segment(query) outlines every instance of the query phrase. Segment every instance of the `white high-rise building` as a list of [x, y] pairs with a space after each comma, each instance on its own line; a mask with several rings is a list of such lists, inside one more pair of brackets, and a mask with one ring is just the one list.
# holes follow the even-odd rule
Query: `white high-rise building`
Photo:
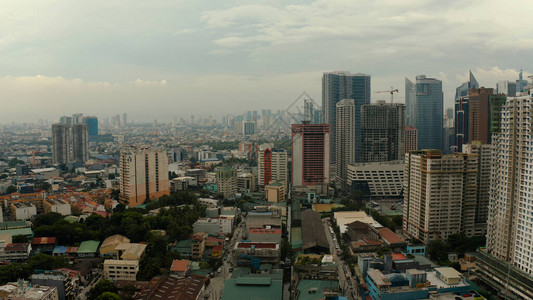
[[121, 151], [120, 162], [120, 170], [121, 174], [120, 183], [120, 199], [131, 207], [137, 206], [149, 201], [154, 200], [164, 195], [169, 195], [170, 191], [169, 185], [168, 168], [168, 157], [165, 151], [157, 150], [150, 150], [147, 146], [139, 149], [135, 148], [128, 149]]
[[475, 232], [475, 208], [477, 200], [477, 189], [478, 155], [457, 153], [452, 155], [442, 155], [441, 150], [423, 150], [421, 151], [413, 151], [405, 155], [404, 190], [404, 216], [403, 229], [405, 234], [426, 244], [433, 240], [447, 240], [449, 235], [463, 232], [468, 236], [473, 236]]
[[501, 123], [500, 132], [492, 135], [493, 153], [493, 168], [491, 173], [489, 210], [487, 240], [487, 251], [496, 257], [512, 264], [527, 273], [533, 274], [533, 132], [532, 115], [533, 101], [531, 96], [508, 98], [501, 111]]
[[258, 162], [258, 185], [261, 191], [263, 191], [266, 185], [273, 181], [283, 184], [286, 190], [288, 182], [288, 155], [286, 151], [275, 149], [268, 144], [264, 144], [259, 147], [257, 156]]
[[336, 150], [336, 182], [339, 187], [343, 187], [347, 184], [348, 172], [348, 165], [354, 164], [356, 161], [356, 154], [355, 143], [356, 135], [355, 130], [358, 122], [360, 125], [360, 120], [356, 120], [356, 114], [355, 103], [353, 99], [343, 99], [336, 104]]

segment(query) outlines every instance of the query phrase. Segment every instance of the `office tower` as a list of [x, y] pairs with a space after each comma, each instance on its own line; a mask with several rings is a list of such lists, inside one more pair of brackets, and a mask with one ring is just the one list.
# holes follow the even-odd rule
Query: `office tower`
[[328, 124], [292, 124], [292, 186], [310, 186], [325, 185], [329, 184], [330, 176], [330, 152], [331, 126]]
[[114, 115], [112, 118], [112, 125], [117, 127], [121, 125], [120, 119], [120, 115], [116, 114], [118, 115]]
[[81, 113], [76, 113], [78, 114], [73, 114], [72, 117], [72, 124], [75, 124], [82, 123], [83, 119], [83, 114]]
[[470, 89], [477, 89], [480, 87], [479, 84], [471, 71], [469, 71], [469, 79], [468, 81], [463, 83], [458, 87], [456, 89], [455, 99], [456, 103], [461, 97], [467, 97]]
[[356, 121], [355, 112], [355, 104], [353, 99], [344, 99], [337, 103], [336, 121], [337, 127], [335, 134], [337, 143], [336, 152], [336, 181], [339, 188], [344, 188], [347, 182], [347, 166], [356, 162], [355, 141], [355, 130], [357, 126], [356, 124], [361, 122], [358, 118]]
[[236, 195], [237, 189], [237, 172], [234, 168], [228, 167], [216, 167], [216, 177], [217, 189], [218, 193], [223, 194], [224, 198], [230, 198]]
[[478, 236], [485, 236], [487, 232], [487, 224], [489, 201], [490, 180], [491, 168], [493, 163], [492, 156], [492, 145], [480, 142], [481, 141], [475, 141], [463, 145], [463, 153], [470, 154], [474, 154], [478, 156], [477, 177], [476, 181], [477, 189], [477, 201], [474, 207], [474, 230], [473, 235]]
[[122, 124], [124, 126], [126, 126], [128, 121], [127, 114], [128, 113], [123, 113], [122, 120], [123, 121]]
[[88, 126], [85, 124], [81, 124], [77, 123], [72, 125], [70, 129], [71, 133], [72, 161], [83, 162], [87, 161], [89, 158], [89, 149], [88, 144], [89, 146]]
[[[353, 99], [355, 104], [355, 115], [358, 120], [360, 117], [360, 106], [370, 103], [370, 93], [371, 87], [370, 76], [361, 73], [353, 74], [349, 72], [325, 72], [322, 78], [322, 112], [323, 122], [331, 125], [331, 132], [333, 133], [331, 140], [330, 152], [332, 163], [335, 163], [336, 138], [335, 134], [336, 130], [336, 104], [343, 99]], [[358, 125], [355, 132], [356, 153], [360, 153], [361, 149], [361, 141], [360, 143], [361, 133]]]
[[73, 123], [72, 117], [65, 116], [61, 116], [63, 117], [60, 117], [60, 122], [61, 124], [72, 125]]
[[120, 171], [121, 175], [120, 182], [120, 200], [130, 207], [134, 207], [170, 194], [169, 188], [168, 165], [168, 158], [166, 152], [161, 150], [152, 150], [146, 147], [140, 148], [129, 148], [121, 151], [120, 160]]
[[285, 191], [288, 183], [288, 155], [286, 151], [274, 149], [269, 144], [264, 144], [259, 147], [257, 156], [258, 160], [258, 184], [261, 190], [262, 191], [271, 181], [275, 181], [284, 185]]
[[88, 130], [89, 138], [95, 137], [98, 136], [98, 121], [97, 117], [92, 116], [88, 116], [83, 119], [83, 123], [87, 125], [88, 126]]
[[469, 120], [468, 125], [469, 141], [480, 141], [486, 143], [491, 143], [491, 134], [499, 130], [499, 114], [501, 107], [505, 102], [506, 96], [502, 94], [493, 95], [493, 89], [482, 87], [478, 89], [471, 89], [469, 93]]
[[53, 162], [57, 164], [67, 164], [73, 162], [84, 162], [89, 159], [88, 126], [84, 124], [74, 124], [70, 125], [64, 124], [52, 124], [52, 142]]
[[533, 299], [533, 262], [532, 255], [533, 245], [532, 241], [533, 223], [531, 219], [533, 212], [531, 187], [533, 183], [533, 149], [530, 144], [533, 139], [531, 117], [531, 112], [533, 108], [533, 100], [531, 96], [508, 98], [501, 111], [501, 131], [493, 135], [492, 143], [493, 149], [493, 161], [490, 184], [488, 221], [486, 249], [479, 249], [476, 264], [480, 281], [498, 291], [498, 295], [510, 299]]
[[468, 143], [469, 139], [469, 132], [468, 134], [469, 126], [469, 101], [468, 97], [461, 97], [455, 101], [455, 146], [457, 151], [461, 153], [463, 144]]
[[243, 121], [242, 124], [242, 134], [247, 135], [254, 135], [255, 133], [255, 122], [253, 121]]
[[385, 101], [380, 101], [376, 104], [366, 104], [361, 107], [361, 120], [360, 125], [362, 133], [362, 151], [360, 155], [362, 156], [361, 162], [380, 162], [403, 159], [404, 152], [405, 108], [405, 104], [393, 103], [385, 103]]
[[405, 157], [404, 190], [403, 230], [405, 234], [426, 244], [433, 240], [447, 240], [449, 235], [463, 232], [468, 236], [473, 236], [475, 232], [475, 206], [477, 202], [477, 190], [478, 156], [474, 155], [458, 153], [451, 155], [444, 155], [438, 150], [423, 150], [409, 152]]
[[418, 147], [421, 149], [442, 149], [443, 145], [442, 136], [443, 124], [442, 120], [443, 112], [443, 101], [442, 82], [434, 78], [428, 78], [424, 75], [417, 75], [415, 84], [406, 78], [406, 103], [407, 125], [418, 129]]
[[69, 150], [70, 148], [70, 139], [69, 126], [64, 123], [59, 124], [52, 124], [52, 142], [53, 164], [66, 164], [70, 162]]
[[411, 151], [419, 149], [418, 148], [418, 133], [417, 129], [413, 127], [407, 126], [404, 131], [404, 137], [405, 135], [404, 142], [404, 152], [407, 153]]

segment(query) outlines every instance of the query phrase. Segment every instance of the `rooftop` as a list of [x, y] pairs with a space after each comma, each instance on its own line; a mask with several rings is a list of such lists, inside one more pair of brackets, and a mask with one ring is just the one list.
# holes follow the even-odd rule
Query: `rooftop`
[[265, 249], [276, 249], [278, 248], [278, 244], [277, 243], [273, 243], [263, 242], [264, 243], [258, 242], [240, 242], [236, 244], [236, 248], [246, 248]]
[[77, 253], [95, 253], [97, 252], [100, 241], [94, 240], [90, 240], [86, 241], [83, 241], [78, 248]]
[[37, 245], [44, 245], [55, 244], [56, 242], [56, 237], [37, 237], [33, 238], [32, 244]]
[[231, 277], [225, 281], [224, 288], [221, 300], [232, 300], [237, 299], [241, 300], [278, 299], [282, 299], [282, 281], [283, 275], [282, 270], [272, 270], [267, 274], [251, 274], [249, 268], [235, 268]]
[[170, 269], [170, 271], [177, 272], [185, 272], [189, 266], [190, 262], [189, 260], [173, 260], [172, 265]]
[[140, 292], [135, 295], [134, 299], [142, 300], [157, 299], [166, 299], [185, 300], [198, 299], [201, 292], [202, 291], [207, 280], [207, 277], [201, 276], [192, 276], [185, 278], [180, 278], [180, 279], [168, 276], [161, 277], [156, 277], [150, 280], [144, 288]]

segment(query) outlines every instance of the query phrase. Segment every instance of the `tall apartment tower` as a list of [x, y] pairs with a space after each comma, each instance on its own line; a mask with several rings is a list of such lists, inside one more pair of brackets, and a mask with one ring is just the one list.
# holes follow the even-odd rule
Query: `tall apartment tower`
[[73, 162], [86, 162], [89, 158], [88, 126], [84, 124], [80, 124], [76, 123], [71, 125], [63, 124], [52, 124], [52, 142], [53, 162], [57, 164], [67, 164]]
[[331, 128], [330, 124], [292, 124], [292, 186], [307, 186], [309, 187], [329, 184], [330, 176], [330, 150]]
[[361, 122], [360, 124], [362, 132], [362, 162], [380, 162], [396, 160], [400, 160], [404, 158], [404, 134], [405, 126], [404, 122], [405, 118], [405, 105], [396, 103], [385, 103], [385, 101], [380, 101], [375, 104], [367, 104], [362, 106], [361, 111]]
[[237, 172], [234, 168], [228, 167], [216, 167], [216, 175], [217, 191], [223, 194], [224, 198], [229, 198], [234, 196], [237, 192]]
[[404, 152], [407, 153], [414, 150], [418, 150], [418, 132], [416, 128], [410, 126], [406, 126], [404, 132]]
[[475, 232], [475, 207], [477, 200], [477, 178], [478, 156], [459, 153], [451, 155], [444, 155], [438, 150], [422, 150], [408, 153], [405, 157], [404, 186], [404, 203], [403, 226], [404, 233], [413, 238], [427, 244], [432, 240], [446, 240], [449, 235], [463, 232], [468, 236], [473, 236]]
[[164, 195], [169, 195], [168, 158], [166, 152], [161, 150], [152, 150], [146, 147], [137, 149], [133, 148], [121, 151], [120, 160], [120, 170], [121, 174], [120, 183], [120, 200], [130, 207], [134, 207], [149, 201], [152, 201]]
[[70, 126], [61, 122], [60, 124], [52, 124], [52, 144], [53, 164], [65, 164], [70, 162], [70, 154], [69, 156], [70, 148]]
[[478, 89], [471, 89], [469, 92], [469, 121], [468, 123], [469, 141], [480, 141], [484, 143], [490, 143], [492, 133], [499, 131], [500, 113], [501, 106], [505, 104], [506, 98], [505, 94], [494, 94], [492, 88], [486, 88], [482, 87]]
[[442, 81], [434, 78], [429, 78], [424, 75], [417, 75], [415, 83], [405, 78], [405, 90], [407, 125], [418, 129], [418, 145], [420, 149], [443, 149], [443, 123], [442, 119], [443, 113], [443, 102]]
[[[330, 151], [332, 163], [335, 163], [336, 135], [335, 137], [336, 127], [336, 104], [343, 99], [353, 99], [355, 104], [355, 110], [356, 118], [359, 119], [360, 109], [362, 105], [370, 103], [371, 93], [371, 86], [370, 75], [360, 74], [362, 73], [352, 74], [348, 72], [336, 71], [338, 72], [327, 72], [323, 74], [322, 81], [322, 114], [323, 122], [331, 125], [331, 131], [333, 134], [331, 141]], [[359, 127], [356, 127], [356, 141], [356, 152], [360, 152], [361, 146], [360, 139], [361, 135]]]
[[286, 190], [288, 182], [288, 153], [284, 150], [278, 150], [271, 147], [267, 144], [260, 146], [258, 150], [258, 184], [262, 192], [267, 184], [273, 181], [283, 184]]
[[481, 141], [473, 141], [472, 143], [463, 145], [462, 152], [466, 154], [473, 154], [478, 156], [477, 177], [476, 181], [477, 189], [477, 201], [474, 207], [474, 230], [473, 235], [478, 236], [485, 236], [487, 232], [487, 225], [489, 201], [490, 180], [491, 168], [493, 163], [492, 156], [492, 145], [480, 142]]
[[492, 144], [494, 148], [493, 156], [494, 162], [491, 177], [491, 182], [489, 216], [487, 240], [487, 251], [496, 257], [512, 264], [527, 273], [533, 274], [533, 262], [532, 258], [533, 207], [532, 203], [533, 195], [531, 188], [533, 184], [533, 149], [531, 143], [533, 139], [532, 111], [533, 107], [533, 100], [531, 96], [508, 98], [501, 111], [501, 131], [493, 136]]
[[347, 182], [348, 169], [348, 165], [354, 164], [356, 162], [355, 141], [356, 137], [355, 132], [358, 123], [361, 123], [359, 119], [356, 119], [355, 112], [355, 101], [352, 99], [344, 99], [336, 104], [336, 138], [337, 143], [336, 152], [336, 182], [339, 187], [344, 187]]

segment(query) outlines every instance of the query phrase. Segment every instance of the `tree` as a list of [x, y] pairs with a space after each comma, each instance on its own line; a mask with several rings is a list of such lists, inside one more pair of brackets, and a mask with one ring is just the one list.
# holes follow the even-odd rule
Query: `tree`
[[428, 248], [428, 253], [431, 259], [435, 260], [436, 261], [446, 261], [448, 258], [448, 254], [449, 248], [448, 244], [441, 240], [434, 240], [429, 243]]
[[12, 242], [15, 243], [26, 243], [28, 242], [28, 238], [24, 235], [17, 235], [12, 237]]
[[123, 298], [128, 299], [133, 299], [133, 297], [137, 291], [136, 287], [133, 285], [127, 285], [123, 287], [121, 293], [123, 297]]
[[9, 185], [11, 186], [8, 186], [6, 190], [6, 194], [9, 194], [17, 192], [17, 187], [13, 185]]
[[[107, 292], [114, 293], [118, 291], [117, 287], [109, 280], [105, 279], [101, 279], [93, 288], [91, 288], [87, 295], [87, 299], [92, 300], [99, 299], [99, 296], [102, 295]], [[114, 299], [112, 298], [105, 298], [108, 299]]]
[[108, 179], [111, 180], [115, 179], [115, 174], [110, 173], [109, 175], [108, 173]]
[[114, 209], [113, 208], [113, 213], [122, 212], [124, 212], [126, 208], [126, 206], [124, 204], [120, 203], [119, 204], [118, 203]]
[[122, 299], [118, 294], [111, 292], [104, 292], [104, 293], [96, 298], [98, 300], [122, 300]]

